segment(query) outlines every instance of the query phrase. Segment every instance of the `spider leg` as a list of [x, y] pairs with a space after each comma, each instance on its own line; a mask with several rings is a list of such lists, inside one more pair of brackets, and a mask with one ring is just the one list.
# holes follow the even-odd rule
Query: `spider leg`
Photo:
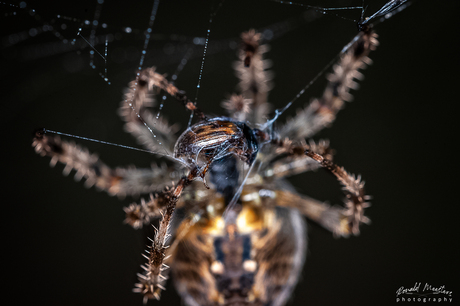
[[368, 218], [364, 216], [364, 209], [371, 205], [366, 201], [371, 198], [364, 193], [364, 182], [362, 182], [360, 176], [356, 177], [353, 175], [348, 173], [343, 167], [339, 167], [330, 160], [317, 153], [316, 153], [308, 149], [305, 150], [305, 154], [314, 160], [336, 177], [339, 182], [343, 185], [343, 190], [346, 196], [346, 200], [345, 202], [347, 209], [348, 223], [352, 233], [356, 235], [359, 234], [359, 226], [360, 222], [367, 223], [371, 222]]
[[126, 123], [125, 130], [130, 133], [145, 147], [149, 150], [165, 152], [166, 156], [171, 158], [173, 155], [174, 146], [177, 139], [174, 135], [178, 130], [178, 125], [169, 125], [165, 119], [156, 117], [150, 112], [149, 107], [153, 106], [155, 90], [157, 89], [154, 85], [153, 77], [154, 71], [151, 67], [140, 72], [138, 77], [134, 81], [130, 82], [129, 86], [125, 93], [125, 98], [121, 103], [119, 110], [119, 114]]
[[297, 209], [301, 214], [333, 233], [337, 237], [344, 236], [342, 237], [347, 237], [351, 234], [351, 229], [348, 222], [347, 209], [336, 205], [332, 206], [328, 205], [328, 204], [309, 197], [292, 192], [282, 191], [276, 191], [277, 205], [285, 207], [289, 207]]
[[206, 115], [187, 97], [184, 91], [180, 90], [166, 79], [165, 76], [155, 72], [155, 68], [153, 66], [152, 68], [148, 68], [143, 71], [144, 78], [141, 82], [147, 82], [140, 85], [148, 83], [147, 84], [155, 86], [166, 92], [171, 96], [183, 104], [185, 108], [191, 111], [201, 120], [207, 119]]
[[263, 162], [259, 171], [264, 178], [281, 178], [298, 174], [309, 171], [316, 170], [321, 167], [319, 164], [304, 154], [305, 149], [309, 148], [330, 159], [332, 159], [333, 150], [329, 146], [329, 142], [326, 140], [321, 140], [317, 143], [311, 140], [307, 143], [303, 142], [296, 146], [293, 146], [291, 141], [288, 138], [282, 141], [278, 141], [277, 145], [280, 146], [272, 154], [262, 157]]
[[66, 141], [61, 140], [59, 136], [48, 136], [42, 131], [37, 131], [32, 144], [38, 154], [51, 157], [51, 166], [54, 166], [58, 161], [66, 165], [64, 169], [64, 174], [68, 175], [73, 168], [76, 171], [75, 178], [78, 182], [82, 177], [86, 179], [85, 184], [88, 188], [94, 185], [98, 188], [105, 191], [110, 195], [117, 195], [121, 197], [128, 195], [137, 195], [143, 193], [148, 193], [160, 188], [170, 181], [170, 173], [176, 171], [175, 168], [163, 166], [159, 167], [155, 165], [150, 169], [122, 168], [113, 169], [109, 167], [99, 159], [97, 155], [89, 153], [87, 149]]
[[[150, 193], [149, 199], [147, 201], [143, 198], [141, 199], [140, 204], [132, 203], [128, 206], [123, 208], [126, 214], [126, 219], [125, 217], [124, 223], [131, 225], [135, 229], [139, 229], [143, 227], [143, 225], [151, 224], [151, 221], [162, 216], [162, 212], [165, 208], [167, 203], [165, 198], [161, 196], [161, 192], [159, 193]], [[167, 192], [170, 188], [169, 186], [165, 187], [163, 192]], [[182, 207], [182, 205], [176, 205], [176, 207]], [[181, 202], [178, 203], [182, 204]]]
[[[267, 101], [268, 92], [272, 89], [271, 81], [272, 79], [272, 74], [266, 70], [270, 66], [270, 62], [263, 59], [263, 55], [269, 48], [265, 45], [260, 45], [261, 34], [254, 31], [256, 30], [250, 30], [241, 34], [242, 42], [240, 46], [239, 56], [240, 60], [234, 63], [234, 67], [236, 74], [240, 81], [238, 87], [242, 95], [242, 99], [231, 99], [222, 103], [223, 107], [227, 109], [233, 117], [241, 121], [247, 120], [254, 123], [259, 124], [265, 123], [268, 113], [270, 110], [270, 105]], [[248, 110], [249, 104], [251, 104], [251, 111]]]
[[171, 236], [169, 232], [172, 217], [179, 199], [185, 187], [192, 183], [195, 178], [202, 176], [202, 172], [199, 167], [194, 167], [187, 176], [182, 177], [174, 188], [166, 189], [156, 197], [167, 204], [161, 214], [162, 218], [161, 218], [158, 229], [156, 229], [154, 238], [146, 256], [148, 261], [146, 265], [142, 266], [146, 273], [139, 275], [139, 283], [136, 284], [134, 291], [144, 294], [144, 304], [149, 299], [154, 298], [159, 300], [161, 290], [164, 290], [163, 284], [166, 277], [161, 273], [170, 267], [163, 262], [166, 260], [167, 244], [168, 238]]
[[[282, 202], [286, 206], [296, 207], [308, 217], [330, 230], [335, 234], [345, 236], [350, 232], [356, 235], [359, 234], [359, 226], [360, 222], [367, 223], [371, 222], [363, 213], [365, 208], [371, 206], [367, 201], [370, 197], [364, 194], [364, 182], [362, 182], [360, 176], [356, 177], [348, 173], [344, 168], [336, 165], [332, 162], [329, 146], [325, 146], [325, 143], [317, 145], [312, 142], [308, 145], [307, 144], [295, 145], [288, 139], [283, 140], [273, 139], [272, 144], [277, 145], [280, 151], [287, 153], [290, 156], [297, 156], [304, 155], [328, 170], [332, 174], [336, 177], [339, 182], [343, 185], [343, 190], [347, 198], [345, 202], [347, 209], [343, 211], [335, 207], [331, 208], [327, 205], [308, 198], [298, 198], [294, 195], [287, 197]], [[343, 223], [343, 215], [347, 215], [347, 228]]]
[[330, 125], [334, 120], [339, 110], [343, 107], [344, 101], [352, 100], [352, 96], [349, 92], [350, 89], [358, 89], [358, 84], [353, 80], [360, 79], [363, 77], [359, 71], [372, 61], [367, 57], [370, 51], [374, 50], [378, 44], [377, 36], [371, 28], [361, 32], [343, 49], [340, 61], [333, 68], [333, 72], [328, 77], [328, 83], [322, 97], [318, 99], [313, 99], [307, 107], [301, 111], [281, 128], [279, 134], [281, 138], [300, 139], [304, 139], [310, 137], [326, 126]]

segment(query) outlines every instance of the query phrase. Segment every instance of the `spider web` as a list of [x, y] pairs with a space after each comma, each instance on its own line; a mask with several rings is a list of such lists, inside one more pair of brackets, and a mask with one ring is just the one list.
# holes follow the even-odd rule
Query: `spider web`
[[[113, 122], [119, 120], [114, 111], [121, 98], [121, 90], [135, 74], [136, 64], [139, 60], [146, 22], [149, 18], [152, 2], [146, 3], [143, 9], [148, 14], [134, 16], [121, 12], [127, 8], [121, 4], [117, 11], [106, 1], [100, 10], [99, 25], [93, 35], [95, 11], [99, 3], [78, 3], [71, 9], [55, 6], [49, 7], [31, 2], [30, 6], [35, 8], [36, 14], [31, 17], [30, 10], [24, 11], [21, 3], [4, 13], [4, 22], [9, 24], [10, 33], [2, 37], [2, 53], [6, 59], [12, 59], [17, 70], [33, 70], [31, 75], [23, 75], [23, 81], [29, 83], [35, 82], [43, 72], [47, 75], [60, 71], [59, 77], [47, 83], [48, 92], [33, 88], [27, 93], [19, 94], [20, 105], [13, 107], [13, 102], [7, 103], [8, 110], [4, 112], [5, 122], [19, 117], [26, 107], [41, 108], [42, 114], [30, 123], [31, 127], [46, 125], [51, 128], [105, 140], [110, 137]], [[227, 14], [249, 10], [252, 14], [252, 20], [270, 43], [274, 51], [269, 54], [279, 69], [275, 82], [282, 88], [283, 95], [274, 92], [271, 100], [279, 107], [283, 107], [291, 97], [328, 63], [353, 34], [354, 27], [347, 34], [332, 28], [328, 32], [321, 27], [339, 22], [329, 16], [286, 6], [281, 8], [274, 3], [268, 11], [260, 9], [261, 5], [268, 6], [264, 1], [252, 6], [243, 2], [231, 7], [224, 6], [214, 24], [228, 22]], [[209, 14], [207, 9], [190, 10], [185, 16], [171, 5], [163, 10], [160, 3], [158, 17], [166, 23], [162, 29], [169, 29], [162, 34], [154, 34], [145, 59], [145, 65], [158, 65], [172, 76], [185, 56], [191, 49], [185, 73], [177, 79], [191, 94], [196, 83], [197, 64], [201, 58]], [[232, 75], [229, 64], [235, 59], [234, 52], [240, 31], [253, 27], [246, 24], [230, 31], [221, 26], [212, 31], [217, 34], [210, 42], [203, 78], [203, 86], [198, 103], [210, 112], [222, 113], [217, 107], [225, 92], [232, 92], [236, 81], [230, 77], [217, 83], [210, 79], [217, 75]], [[309, 72], [292, 72], [293, 61], [286, 60], [294, 49], [310, 49], [317, 46], [321, 50], [330, 49], [323, 57], [316, 54], [297, 56], [295, 66], [305, 63], [304, 58], [315, 59], [319, 65], [308, 66]], [[107, 149], [99, 146], [92, 149], [103, 152], [114, 164], [132, 162], [122, 154], [122, 160], [111, 157], [114, 148]], [[326, 32], [320, 36], [336, 35], [345, 38], [333, 46], [323, 39], [315, 39], [315, 33]], [[310, 30], [310, 35], [303, 36], [304, 31], [296, 32], [307, 24], [312, 25], [314, 21], [320, 21], [318, 27]], [[303, 48], [297, 44], [290, 45], [285, 41], [289, 39], [298, 42], [303, 40], [313, 42]], [[63, 91], [56, 95], [51, 95], [54, 104], [47, 104], [47, 94], [58, 88]], [[75, 37], [79, 27], [83, 29], [83, 34], [94, 47], [90, 47], [80, 36]], [[181, 31], [193, 21], [200, 23], [191, 31]], [[76, 91], [92, 93], [74, 99], [70, 98]], [[171, 100], [165, 108], [172, 107], [178, 113], [183, 111]], [[187, 115], [176, 114], [184, 127], [187, 121]], [[111, 87], [100, 77], [99, 73], [105, 73], [111, 82]], [[130, 143], [128, 137], [114, 139], [119, 143]], [[124, 22], [116, 22], [105, 16], [106, 12]], [[93, 53], [94, 49], [103, 54], [107, 61]], [[40, 66], [40, 61], [51, 63], [53, 67]], [[223, 64], [219, 62], [223, 58], [231, 58]], [[27, 20], [26, 27], [18, 23]], [[39, 21], [34, 18], [38, 15], [42, 16]], [[261, 10], [265, 16], [259, 17]], [[70, 86], [74, 81], [78, 86]], [[107, 55], [104, 50], [107, 42]], [[285, 93], [288, 87], [291, 94]], [[218, 92], [214, 96], [210, 91]], [[75, 38], [75, 45], [70, 44]], [[90, 117], [83, 116], [90, 112]], [[52, 17], [50, 11], [56, 12]], [[221, 14], [224, 21], [219, 20]], [[77, 117], [72, 122], [71, 117]], [[121, 127], [117, 133], [122, 133]]]

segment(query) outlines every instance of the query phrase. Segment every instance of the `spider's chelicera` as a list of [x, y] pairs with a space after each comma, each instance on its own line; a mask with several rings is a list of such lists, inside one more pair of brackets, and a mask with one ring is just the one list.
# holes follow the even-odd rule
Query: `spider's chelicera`
[[[322, 97], [313, 100], [293, 118], [276, 130], [272, 124], [275, 120], [267, 121], [269, 109], [267, 97], [272, 85], [267, 63], [263, 58], [266, 48], [260, 41], [260, 35], [253, 30], [243, 33], [239, 59], [235, 66], [236, 73], [240, 80], [239, 93], [232, 96], [222, 104], [230, 116], [209, 118], [180, 90], [152, 67], [141, 71], [131, 83], [120, 108], [120, 115], [126, 122], [126, 130], [133, 135], [151, 152], [160, 152], [172, 162], [167, 166], [154, 166], [150, 169], [122, 168], [112, 169], [86, 150], [41, 131], [36, 133], [33, 144], [37, 153], [51, 157], [52, 166], [58, 161], [66, 164], [65, 173], [75, 169], [77, 178], [85, 177], [87, 186], [94, 185], [110, 194], [122, 196], [150, 193], [150, 198], [126, 207], [126, 222], [135, 228], [139, 228], [159, 218], [159, 225], [145, 256], [147, 260], [134, 291], [142, 293], [145, 301], [152, 298], [159, 299], [168, 275], [172, 274], [177, 289], [187, 305], [284, 305], [296, 284], [305, 258], [306, 242], [303, 215], [339, 236], [359, 233], [359, 225], [369, 221], [362, 213], [368, 205], [362, 180], [332, 162], [332, 151], [327, 141], [305, 141], [333, 122], [337, 113], [351, 97], [349, 90], [356, 87], [355, 79], [362, 77], [359, 71], [369, 63], [368, 55], [377, 45], [376, 36], [368, 22], [361, 22], [359, 33], [342, 52], [339, 62], [334, 66]], [[288, 176], [320, 168], [326, 168], [342, 185], [346, 196], [345, 207], [329, 205], [297, 193], [285, 179]], [[149, 110], [154, 96], [161, 89], [182, 103], [198, 120], [175, 139], [176, 126], [170, 126], [164, 119], [157, 120]], [[149, 127], [155, 127], [154, 138]], [[178, 208], [184, 214], [174, 214]]]

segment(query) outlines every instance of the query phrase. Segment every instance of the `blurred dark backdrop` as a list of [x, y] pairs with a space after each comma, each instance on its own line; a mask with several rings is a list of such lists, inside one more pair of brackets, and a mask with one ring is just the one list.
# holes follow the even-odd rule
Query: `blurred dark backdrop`
[[[84, 20], [93, 21], [99, 3], [95, 1], [14, 1], [1, 4], [1, 122], [4, 133], [2, 172], [4, 176], [2, 205], [4, 217], [2, 229], [4, 283], [2, 291], [17, 305], [141, 305], [142, 297], [131, 292], [142, 259], [140, 255], [144, 247], [144, 234], [121, 223], [125, 217], [122, 207], [137, 199], [118, 199], [76, 183], [69, 177], [62, 177], [62, 164], [50, 169], [49, 159], [36, 156], [31, 146], [33, 130], [40, 127], [127, 145], [139, 146], [123, 129], [123, 125], [116, 112], [125, 86], [133, 79], [138, 66], [153, 1], [104, 1], [95, 34], [101, 41], [94, 46], [103, 54], [105, 36], [109, 38], [107, 67], [108, 85], [98, 73], [104, 73], [104, 61], [96, 54], [94, 58], [95, 70], [90, 67], [90, 48], [76, 34]], [[328, 138], [337, 152], [334, 160], [351, 172], [362, 174], [373, 205], [368, 211], [372, 226], [363, 226], [361, 236], [335, 240], [331, 234], [314, 225], [309, 226], [309, 249], [305, 268], [290, 305], [386, 305], [395, 303], [396, 291], [400, 286], [411, 287], [417, 282], [446, 287], [458, 303], [459, 284], [458, 249], [458, 183], [456, 149], [458, 138], [458, 14], [460, 5], [455, 1], [416, 1], [404, 11], [376, 27], [381, 45], [371, 55], [374, 64], [368, 68], [352, 103], [348, 103], [332, 127], [321, 132], [315, 139]], [[264, 30], [271, 48], [266, 57], [272, 59], [275, 85], [268, 99], [278, 107], [284, 106], [347, 44], [357, 31], [354, 22], [330, 15], [322, 15], [298, 6], [281, 4], [269, 1], [227, 1], [214, 17], [198, 102], [208, 113], [221, 114], [220, 101], [235, 90], [236, 81], [231, 66], [236, 57], [234, 47], [241, 32], [250, 28]], [[143, 67], [155, 65], [160, 72], [172, 75], [185, 53], [192, 47], [193, 54], [175, 84], [194, 98], [203, 47], [202, 42], [208, 28], [212, 1], [161, 1]], [[296, 176], [290, 180], [299, 192], [332, 203], [340, 203], [342, 197], [338, 183], [321, 171]], [[139, 168], [148, 166], [155, 160], [149, 154], [88, 142], [77, 141], [111, 166], [136, 164]], [[169, 98], [161, 115], [186, 127], [189, 114]], [[321, 94], [325, 84], [323, 76], [283, 115], [283, 121], [314, 96]], [[157, 305], [181, 305], [178, 296], [170, 284]], [[303, 3], [327, 7], [361, 5], [361, 1], [312, 1]], [[379, 0], [368, 4], [367, 16], [372, 14], [386, 2]], [[338, 16], [359, 19], [360, 11], [339, 12]], [[93, 25], [85, 25], [81, 34], [90, 40]]]

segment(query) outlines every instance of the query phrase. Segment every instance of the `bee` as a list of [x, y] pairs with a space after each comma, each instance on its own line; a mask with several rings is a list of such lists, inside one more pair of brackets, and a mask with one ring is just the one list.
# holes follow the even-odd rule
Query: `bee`
[[[292, 119], [278, 128], [279, 117], [291, 103], [270, 117], [267, 97], [271, 87], [271, 80], [264, 55], [266, 48], [261, 42], [261, 34], [252, 29], [242, 34], [238, 62], [235, 66], [240, 92], [222, 103], [229, 115], [210, 117], [181, 90], [152, 67], [142, 70], [130, 84], [119, 110], [128, 132], [134, 135], [150, 152], [162, 155], [172, 162], [170, 166], [148, 169], [110, 168], [96, 156], [73, 144], [51, 135], [49, 130], [41, 129], [36, 132], [33, 145], [37, 153], [51, 158], [52, 165], [61, 162], [66, 164], [65, 173], [75, 170], [77, 179], [85, 178], [86, 186], [95, 186], [111, 194], [123, 196], [150, 193], [150, 198], [125, 207], [126, 223], [137, 229], [158, 221], [154, 236], [144, 256], [147, 261], [144, 265], [133, 290], [143, 295], [145, 304], [149, 299], [159, 299], [169, 276], [173, 279], [176, 288], [186, 305], [285, 305], [298, 281], [305, 259], [307, 244], [304, 216], [322, 226], [337, 236], [358, 235], [360, 223], [370, 223], [363, 210], [370, 205], [360, 176], [355, 176], [333, 162], [332, 149], [327, 141], [305, 141], [333, 122], [344, 102], [351, 99], [350, 90], [356, 88], [355, 80], [361, 77], [360, 71], [369, 63], [368, 54], [378, 46], [377, 37], [370, 21], [400, 8], [405, 1], [391, 1], [380, 11], [358, 24], [359, 32], [342, 51], [332, 73], [328, 75], [328, 83], [321, 98], [314, 99]], [[344, 207], [332, 206], [297, 193], [285, 178], [291, 175], [313, 170], [324, 168], [342, 184], [346, 198]], [[197, 119], [176, 139], [170, 132], [175, 129], [164, 120], [157, 121], [149, 109], [153, 96], [163, 91], [178, 101]], [[177, 177], [177, 181], [171, 182], [170, 177]]]

